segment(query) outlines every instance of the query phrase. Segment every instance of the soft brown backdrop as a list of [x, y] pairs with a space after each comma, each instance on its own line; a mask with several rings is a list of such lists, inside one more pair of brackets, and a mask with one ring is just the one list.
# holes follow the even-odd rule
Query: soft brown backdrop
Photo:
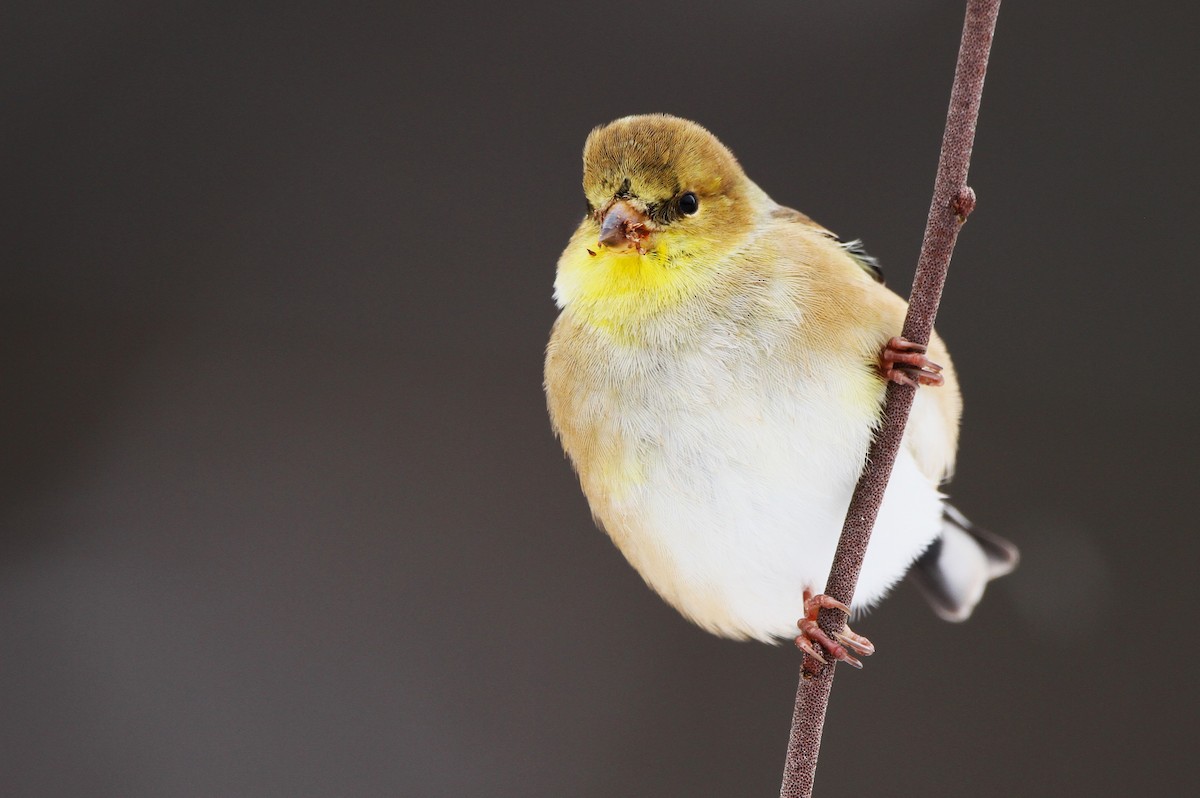
[[[686, 624], [652, 594], [597, 530], [546, 422], [539, 380], [555, 259], [580, 213], [579, 150], [590, 127], [626, 113], [662, 110], [698, 119], [724, 138], [764, 189], [847, 236], [862, 236], [906, 293], [928, 203], [962, 15], [961, 2], [694, 2], [674, 4], [405, 4], [11, 4], [0, 27], [3, 472], [0, 488], [0, 783], [6, 796], [767, 796], [777, 794], [798, 663], [795, 650], [719, 641]], [[1196, 9], [1179, 3], [1009, 3], [1002, 9], [971, 178], [981, 202], [960, 240], [939, 325], [955, 352], [968, 400], [955, 501], [975, 518], [1020, 542], [1026, 559], [963, 627], [937, 622], [908, 585], [859, 624], [881, 648], [866, 670], [837, 679], [818, 779], [818, 794], [1030, 796], [1186, 793], [1195, 775], [1196, 372]]]

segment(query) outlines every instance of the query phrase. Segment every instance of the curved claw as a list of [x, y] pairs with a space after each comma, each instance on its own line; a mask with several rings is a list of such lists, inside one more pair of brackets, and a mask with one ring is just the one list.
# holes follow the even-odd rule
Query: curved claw
[[939, 386], [944, 384], [943, 367], [930, 360], [926, 355], [927, 347], [898, 336], [890, 339], [883, 349], [880, 356], [880, 372], [885, 379], [901, 384], [913, 386], [926, 385]]
[[805, 616], [807, 617], [818, 611], [822, 608], [838, 610], [849, 616], [851, 612], [849, 607], [843, 603], [831, 597], [824, 594], [813, 596], [810, 591], [805, 591], [804, 598], [804, 606]]
[[842, 632], [834, 632], [833, 636], [838, 642], [847, 647], [852, 649], [862, 656], [869, 656], [875, 652], [875, 647], [868, 639], [863, 636], [853, 632], [847, 625]]
[[854, 632], [847, 626], [831, 635], [825, 632], [818, 624], [817, 617], [821, 609], [835, 609], [850, 614], [849, 608], [843, 603], [823, 594], [813, 596], [811, 591], [804, 590], [805, 617], [796, 622], [801, 634], [796, 637], [795, 642], [797, 647], [818, 662], [825, 665], [828, 659], [820, 653], [821, 648], [831, 658], [859, 669], [863, 668], [863, 663], [849, 652], [852, 651], [861, 656], [869, 656], [875, 652], [875, 647], [868, 639]]
[[795, 643], [797, 647], [807, 655], [812, 657], [822, 664], [827, 664], [827, 660], [823, 657], [812, 643], [807, 636], [800, 634], [795, 639]]

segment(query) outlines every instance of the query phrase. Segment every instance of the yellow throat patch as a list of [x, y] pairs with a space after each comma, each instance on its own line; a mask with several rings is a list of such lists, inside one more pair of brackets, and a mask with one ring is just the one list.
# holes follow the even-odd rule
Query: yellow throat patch
[[555, 297], [560, 307], [566, 308], [591, 325], [612, 332], [620, 332], [629, 325], [645, 320], [698, 294], [712, 282], [713, 274], [699, 267], [694, 258], [670, 258], [665, 241], [660, 241], [656, 247], [643, 255], [635, 251], [617, 251], [607, 248], [572, 246], [560, 258], [555, 286]]

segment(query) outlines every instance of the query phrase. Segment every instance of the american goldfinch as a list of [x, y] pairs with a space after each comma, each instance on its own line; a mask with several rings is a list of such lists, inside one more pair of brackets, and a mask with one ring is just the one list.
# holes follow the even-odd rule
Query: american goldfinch
[[899, 338], [907, 303], [884, 286], [878, 266], [856, 242], [844, 242], [802, 213], [779, 205], [745, 175], [732, 153], [702, 126], [664, 114], [625, 117], [591, 131], [583, 151], [583, 185], [588, 209], [558, 262], [553, 294], [560, 310], [545, 356], [545, 385], [551, 422], [578, 475], [595, 519], [650, 586], [687, 618], [719, 636], [770, 641], [793, 637], [802, 649], [852, 663], [874, 648], [853, 631], [832, 641], [812, 623], [820, 606], [846, 608], [821, 595], [850, 498], [880, 417], [887, 379], [934, 386], [919, 390], [858, 582], [854, 608], [874, 605], [909, 570], [941, 616], [958, 621], [969, 616], [989, 580], [1015, 567], [1016, 547], [968, 522], [937, 489], [954, 467], [962, 400], [945, 344], [935, 335], [927, 353]]

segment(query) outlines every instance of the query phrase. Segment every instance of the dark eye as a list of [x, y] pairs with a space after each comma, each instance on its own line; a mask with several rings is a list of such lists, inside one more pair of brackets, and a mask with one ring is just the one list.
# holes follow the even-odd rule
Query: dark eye
[[693, 215], [698, 211], [699, 205], [699, 201], [696, 195], [692, 192], [688, 192], [679, 197], [678, 205], [680, 212], [686, 215]]

